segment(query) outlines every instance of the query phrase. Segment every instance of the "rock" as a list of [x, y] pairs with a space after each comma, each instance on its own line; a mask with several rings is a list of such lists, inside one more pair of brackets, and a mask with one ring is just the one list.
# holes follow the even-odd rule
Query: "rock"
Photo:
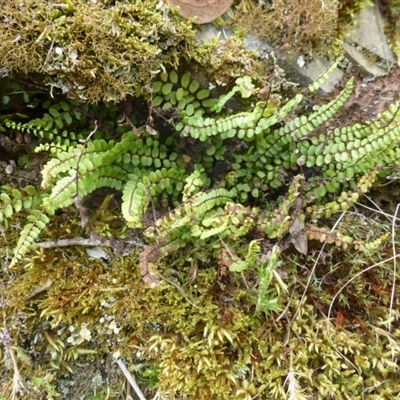
[[385, 34], [383, 28], [384, 20], [377, 6], [374, 6], [363, 9], [356, 18], [358, 24], [355, 29], [343, 45], [345, 51], [350, 59], [361, 67], [367, 73], [375, 77], [386, 75], [389, 71], [392, 65], [396, 62], [396, 58], [390, 48]]
[[[313, 82], [318, 79], [320, 75], [324, 73], [332, 64], [332, 63], [327, 60], [322, 58], [319, 58], [306, 66], [302, 68], [299, 66], [296, 68], [298, 73], [309, 79]], [[344, 73], [337, 67], [329, 76], [327, 80], [320, 88], [323, 92], [328, 93], [333, 91], [338, 83], [342, 80]]]
[[367, 50], [377, 55], [382, 59], [387, 61], [388, 63], [392, 63], [396, 62], [396, 58], [390, 48], [385, 34], [383, 29], [384, 21], [382, 16], [377, 6], [364, 8], [355, 19], [359, 22], [354, 32], [350, 37], [350, 40]]

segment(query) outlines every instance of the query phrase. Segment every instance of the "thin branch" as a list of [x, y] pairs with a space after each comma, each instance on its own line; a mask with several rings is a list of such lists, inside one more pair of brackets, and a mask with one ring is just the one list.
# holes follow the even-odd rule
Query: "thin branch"
[[[115, 248], [115, 240], [101, 239], [82, 238], [78, 237], [78, 238], [65, 239], [61, 239], [52, 241], [47, 241], [35, 243], [36, 246], [47, 249], [57, 247], [80, 246], [95, 247], [100, 246], [107, 247], [111, 247]], [[144, 247], [143, 243], [138, 241], [128, 240], [126, 241], [120, 241], [124, 244], [127, 244], [142, 248]]]

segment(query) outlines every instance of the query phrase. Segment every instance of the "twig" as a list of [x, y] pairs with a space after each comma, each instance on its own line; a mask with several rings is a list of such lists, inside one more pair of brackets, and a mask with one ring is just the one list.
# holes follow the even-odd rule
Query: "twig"
[[194, 304], [194, 302], [192, 302], [181, 287], [177, 284], [171, 280], [162, 275], [163, 274], [158, 273], [159, 276], [164, 280], [175, 287], [188, 302], [195, 308], [200, 309], [199, 307]]
[[[112, 241], [107, 239], [100, 239], [82, 238], [78, 237], [78, 238], [65, 239], [61, 239], [52, 241], [47, 241], [35, 243], [36, 246], [47, 249], [57, 247], [80, 246], [96, 247], [98, 246], [111, 247], [115, 248], [115, 240]], [[141, 242], [137, 241], [128, 240], [126, 241], [122, 241], [123, 244], [136, 245], [134, 246], [142, 248], [145, 246]]]
[[146, 400], [146, 399], [143, 393], [137, 384], [134, 378], [130, 373], [123, 362], [119, 359], [116, 359], [116, 362], [120, 368], [126, 378], [136, 393], [140, 400]]

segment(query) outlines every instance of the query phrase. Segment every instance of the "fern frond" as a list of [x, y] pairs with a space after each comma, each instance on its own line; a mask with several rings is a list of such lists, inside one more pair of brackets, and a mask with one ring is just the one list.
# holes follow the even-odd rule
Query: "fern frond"
[[43, 178], [42, 183], [42, 187], [45, 188], [49, 187], [53, 179], [58, 177], [63, 174], [72, 170], [77, 170], [83, 174], [96, 167], [102, 165], [102, 160], [103, 154], [113, 147], [114, 143], [111, 141], [107, 143], [105, 140], [95, 140], [87, 143], [87, 145], [78, 145], [75, 147], [70, 147], [66, 150], [59, 148], [56, 153], [54, 158], [49, 161], [42, 169], [42, 174]]
[[[49, 223], [49, 219], [44, 210], [32, 210], [30, 214], [26, 217], [29, 223], [25, 225], [21, 232], [20, 237], [17, 244], [14, 249], [14, 255], [11, 261], [9, 268], [12, 268], [27, 252], [41, 232]], [[53, 210], [46, 210], [46, 212], [51, 214]]]
[[261, 250], [261, 248], [259, 244], [259, 240], [253, 240], [248, 244], [247, 254], [244, 260], [240, 260], [236, 261], [230, 265], [229, 270], [233, 272], [241, 272], [255, 265], [259, 256], [259, 254]]
[[185, 204], [189, 198], [196, 193], [202, 187], [207, 186], [209, 180], [204, 173], [204, 169], [200, 165], [196, 165], [194, 170], [189, 176], [184, 179], [186, 183], [183, 189], [182, 196], [182, 200]]
[[128, 175], [122, 168], [116, 165], [102, 165], [97, 170], [98, 175], [96, 183], [96, 189], [102, 187], [108, 187], [113, 188], [120, 191], [122, 187], [125, 183], [127, 179]]
[[339, 64], [343, 59], [343, 55], [342, 55], [338, 57], [336, 61], [319, 76], [308, 88], [309, 93], [313, 93], [317, 91], [329, 78], [332, 72], [336, 69]]
[[341, 108], [351, 95], [353, 87], [354, 78], [352, 77], [347, 82], [344, 88], [337, 97], [330, 102], [319, 107], [317, 111], [308, 116], [301, 116], [291, 121], [286, 127], [286, 134], [290, 134], [294, 133], [294, 140], [298, 140], [305, 137], [316, 128], [327, 121]]
[[237, 192], [235, 188], [228, 190], [222, 188], [218, 188], [210, 191], [211, 192], [202, 192], [197, 195], [195, 195], [192, 201], [190, 201], [186, 208], [189, 214], [194, 216], [198, 218], [206, 214], [206, 212], [216, 207], [226, 203], [236, 196]]
[[102, 157], [101, 163], [108, 164], [118, 162], [122, 155], [133, 151], [134, 149], [138, 149], [143, 148], [144, 144], [142, 139], [137, 137], [133, 132], [125, 132], [122, 136], [119, 142], [113, 144], [109, 149]]
[[123, 189], [122, 204], [122, 213], [129, 227], [138, 228], [142, 226], [141, 220], [141, 216], [146, 210], [149, 203], [149, 198], [148, 187], [142, 182], [141, 178], [135, 175], [130, 174], [128, 177], [128, 181], [125, 185]]
[[29, 210], [36, 207], [40, 205], [43, 198], [45, 194], [38, 193], [35, 187], [29, 185], [23, 189], [19, 189], [13, 188], [8, 193], [4, 192], [0, 193], [0, 222], [7, 223], [7, 220], [11, 218], [14, 214], [20, 212], [22, 209]]
[[73, 203], [76, 196], [84, 197], [98, 188], [105, 180], [100, 180], [100, 169], [96, 169], [86, 173], [86, 175], [76, 173], [76, 171], [70, 171], [70, 175], [62, 178], [53, 186], [49, 196], [45, 198], [43, 204], [46, 208], [57, 209], [69, 206]]

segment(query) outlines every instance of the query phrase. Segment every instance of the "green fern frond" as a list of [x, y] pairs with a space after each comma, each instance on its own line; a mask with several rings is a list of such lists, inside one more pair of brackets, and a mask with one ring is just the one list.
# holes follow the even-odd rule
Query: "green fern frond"
[[24, 227], [21, 232], [20, 237], [17, 244], [14, 249], [14, 256], [10, 264], [9, 268], [12, 268], [29, 250], [31, 246], [32, 246], [42, 230], [47, 226], [49, 222], [49, 218], [46, 214], [52, 214], [52, 210], [47, 209], [45, 214], [45, 210], [31, 210], [30, 214], [27, 217], [28, 222]]
[[351, 95], [353, 87], [354, 78], [350, 78], [346, 83], [345, 87], [335, 99], [328, 103], [319, 107], [317, 111], [308, 116], [301, 116], [294, 119], [285, 127], [285, 134], [297, 133], [293, 135], [295, 140], [300, 140], [305, 137], [316, 128], [330, 119], [341, 108]]
[[255, 266], [261, 250], [261, 247], [259, 243], [259, 240], [253, 240], [249, 243], [246, 256], [244, 260], [238, 260], [231, 264], [229, 268], [230, 271], [235, 272], [241, 272], [246, 270], [251, 267]]
[[332, 65], [323, 72], [308, 88], [309, 93], [313, 93], [315, 92], [328, 80], [332, 73], [338, 66], [343, 59], [343, 54], [338, 57], [336, 61], [332, 63]]
[[[43, 204], [46, 208], [57, 210], [57, 209], [69, 206], [73, 203], [76, 196], [84, 197], [91, 193], [101, 186], [98, 186], [104, 182], [105, 177], [100, 177], [101, 172], [105, 172], [108, 170], [97, 169], [96, 169], [80, 174], [73, 170], [70, 171], [70, 175], [59, 179], [52, 189], [49, 196], [44, 199]], [[111, 183], [118, 185], [118, 183], [112, 178]]]
[[[112, 141], [108, 142], [101, 140], [90, 141], [85, 145], [78, 145], [75, 147], [72, 146], [65, 150], [61, 147], [55, 150], [54, 158], [49, 161], [42, 169], [42, 188], [48, 188], [54, 178], [58, 178], [64, 174], [73, 170], [77, 171], [80, 173], [84, 174], [98, 166], [102, 165], [102, 157], [108, 150], [113, 148], [114, 143]], [[40, 150], [47, 148], [45, 147], [41, 147]]]
[[13, 188], [7, 192], [0, 193], [0, 222], [7, 224], [7, 222], [14, 214], [19, 212], [24, 209], [25, 210], [29, 210], [33, 208], [39, 207], [45, 194], [41, 193], [38, 193], [35, 187], [30, 185], [22, 189]]
[[203, 187], [208, 186], [210, 180], [206, 177], [204, 169], [200, 165], [196, 165], [194, 171], [187, 177], [185, 179], [186, 184], [185, 185], [182, 192], [182, 199], [183, 203], [186, 203], [190, 197], [199, 191]]
[[149, 198], [148, 187], [142, 182], [141, 178], [135, 175], [128, 175], [128, 181], [123, 188], [122, 205], [122, 213], [129, 227], [138, 228], [142, 226], [141, 220], [141, 216], [145, 211], [149, 203]]
[[211, 192], [202, 192], [194, 196], [192, 201], [189, 202], [186, 208], [187, 212], [190, 210], [189, 214], [194, 216], [198, 218], [206, 214], [206, 212], [214, 208], [226, 203], [236, 196], [237, 192], [236, 188], [228, 190], [222, 188], [218, 188], [210, 191]]

